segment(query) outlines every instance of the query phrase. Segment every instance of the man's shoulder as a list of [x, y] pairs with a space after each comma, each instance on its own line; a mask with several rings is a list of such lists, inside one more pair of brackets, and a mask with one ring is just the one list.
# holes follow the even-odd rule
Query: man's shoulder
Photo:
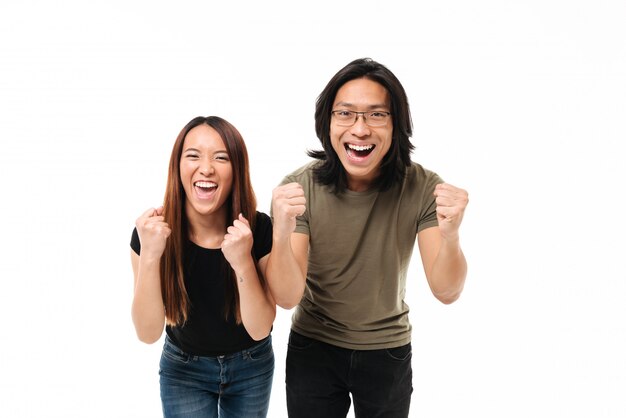
[[410, 161], [412, 162], [408, 168], [408, 173], [419, 176], [426, 177], [430, 177], [438, 175], [433, 171], [414, 161]]
[[402, 190], [418, 194], [431, 193], [437, 184], [444, 182], [442, 178], [435, 172], [426, 168], [420, 164], [412, 161], [411, 164], [407, 169]]
[[302, 183], [303, 180], [308, 180], [312, 178], [312, 173], [314, 168], [319, 164], [319, 160], [313, 160], [315, 161], [310, 161], [294, 170], [290, 173], [286, 175], [283, 181], [283, 184], [291, 182], [297, 182]]

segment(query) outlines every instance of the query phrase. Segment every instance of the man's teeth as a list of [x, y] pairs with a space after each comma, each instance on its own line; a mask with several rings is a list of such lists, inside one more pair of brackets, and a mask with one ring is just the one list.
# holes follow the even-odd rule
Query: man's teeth
[[373, 147], [373, 145], [358, 145], [348, 144], [348, 148], [352, 150], [359, 151], [364, 151], [371, 150]]
[[212, 182], [204, 181], [198, 181], [193, 184], [197, 187], [204, 188], [210, 188], [217, 187], [217, 184]]

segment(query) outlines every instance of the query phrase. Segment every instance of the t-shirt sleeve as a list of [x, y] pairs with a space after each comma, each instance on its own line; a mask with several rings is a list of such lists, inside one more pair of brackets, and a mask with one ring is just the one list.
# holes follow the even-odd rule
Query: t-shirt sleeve
[[[303, 233], [309, 235], [310, 233], [308, 219], [308, 210], [306, 210], [304, 214], [296, 217], [296, 227], [294, 232]], [[284, 185], [293, 182], [298, 182], [304, 186], [302, 180], [295, 177], [293, 173], [283, 178], [279, 185]], [[308, 203], [310, 201], [308, 195], [306, 187], [305, 189], [305, 194]], [[270, 216], [273, 221], [273, 212], [270, 204]]]
[[422, 198], [422, 204], [421, 209], [418, 215], [417, 226], [417, 231], [418, 233], [423, 230], [430, 227], [438, 226], [438, 222], [436, 212], [436, 205], [435, 198], [433, 194], [435, 186], [443, 182], [440, 176], [435, 173], [430, 172], [427, 178], [426, 184]]
[[310, 235], [310, 231], [309, 220], [310, 212], [309, 210], [312, 199], [311, 195], [312, 189], [312, 185], [313, 181], [310, 176], [311, 176], [310, 170], [306, 170], [308, 171], [302, 175], [298, 178], [291, 177], [287, 176], [285, 183], [294, 181], [299, 183], [302, 185], [306, 200], [305, 212], [301, 215], [296, 217], [296, 226], [294, 232], [303, 234]]
[[[293, 177], [290, 175], [288, 175], [284, 177], [278, 185], [278, 186], [282, 186], [284, 185], [292, 182], [295, 181]], [[271, 218], [272, 221], [273, 219], [273, 210], [272, 206], [274, 206], [270, 204], [270, 211], [269, 215]]]
[[299, 216], [296, 217], [296, 226], [294, 232], [310, 235], [309, 220], [307, 210], [303, 215]]
[[[309, 222], [309, 213], [308, 206], [311, 201], [312, 197], [310, 196], [312, 184], [314, 181], [312, 178], [312, 170], [317, 162], [314, 161], [306, 164], [298, 168], [298, 169], [287, 175], [282, 179], [279, 185], [284, 185], [293, 182], [297, 182], [303, 187], [305, 196], [307, 201], [307, 208], [302, 216], [296, 216], [296, 227], [294, 232], [310, 235]], [[270, 207], [270, 215], [273, 220], [273, 213]]]
[[272, 223], [270, 217], [266, 214], [262, 212], [257, 212], [256, 222], [254, 234], [254, 240], [253, 247], [255, 256], [257, 260], [263, 257], [271, 252], [272, 244]]
[[140, 255], [140, 250], [141, 248], [139, 236], [136, 228], [135, 227], [132, 233], [130, 244], [132, 250], [138, 255]]

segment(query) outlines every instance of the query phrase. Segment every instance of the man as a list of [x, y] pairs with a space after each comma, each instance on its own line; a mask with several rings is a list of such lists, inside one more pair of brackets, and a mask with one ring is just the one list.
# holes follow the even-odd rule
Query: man
[[435, 297], [445, 304], [453, 303], [462, 293], [467, 267], [459, 241], [459, 229], [468, 200], [466, 191], [443, 182], [440, 177], [410, 160], [412, 125], [407, 96], [399, 80], [385, 66], [370, 59], [357, 59], [340, 70], [330, 81], [317, 99], [315, 115], [316, 132], [324, 150], [308, 152], [315, 160], [291, 173], [273, 193], [272, 214], [274, 223], [273, 248], [267, 268], [291, 272], [290, 278], [268, 282], [277, 303], [286, 310], [298, 305], [293, 315], [286, 365], [287, 406], [290, 417], [346, 417], [352, 395], [356, 417], [407, 417], [412, 393], [411, 332], [407, 306], [404, 302], [406, 275], [416, 239], [429, 285]]

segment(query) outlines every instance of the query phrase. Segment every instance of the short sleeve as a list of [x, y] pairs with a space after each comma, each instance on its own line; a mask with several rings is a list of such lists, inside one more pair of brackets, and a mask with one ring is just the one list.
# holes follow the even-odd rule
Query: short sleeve
[[[279, 184], [278, 186], [282, 186], [291, 182], [296, 181], [292, 176], [293, 175], [286, 175]], [[273, 218], [273, 205], [270, 205], [270, 216], [272, 220]]]
[[140, 251], [141, 247], [139, 236], [136, 228], [134, 228], [132, 234], [130, 244], [132, 250], [138, 255], [140, 255]]
[[[296, 226], [294, 232], [301, 233], [308, 235], [310, 234], [308, 214], [309, 212], [308, 207], [304, 214], [296, 217]], [[310, 199], [308, 189], [305, 187], [306, 183], [301, 178], [297, 178], [292, 172], [292, 174], [285, 176], [280, 183], [281, 186], [292, 182], [298, 182], [303, 186], [307, 202], [310, 202]], [[273, 214], [272, 207], [270, 207], [270, 214], [273, 220]]]
[[422, 198], [422, 205], [418, 215], [417, 226], [417, 231], [418, 233], [423, 230], [430, 227], [438, 226], [438, 221], [437, 219], [435, 198], [433, 193], [436, 185], [444, 182], [443, 181], [440, 176], [433, 172], [429, 172], [429, 176], [427, 178], [426, 186], [424, 189], [424, 194]]
[[256, 217], [256, 222], [254, 234], [254, 241], [253, 246], [254, 254], [257, 260], [263, 257], [271, 252], [272, 244], [272, 223], [270, 217], [266, 214], [262, 212], [257, 212]]

